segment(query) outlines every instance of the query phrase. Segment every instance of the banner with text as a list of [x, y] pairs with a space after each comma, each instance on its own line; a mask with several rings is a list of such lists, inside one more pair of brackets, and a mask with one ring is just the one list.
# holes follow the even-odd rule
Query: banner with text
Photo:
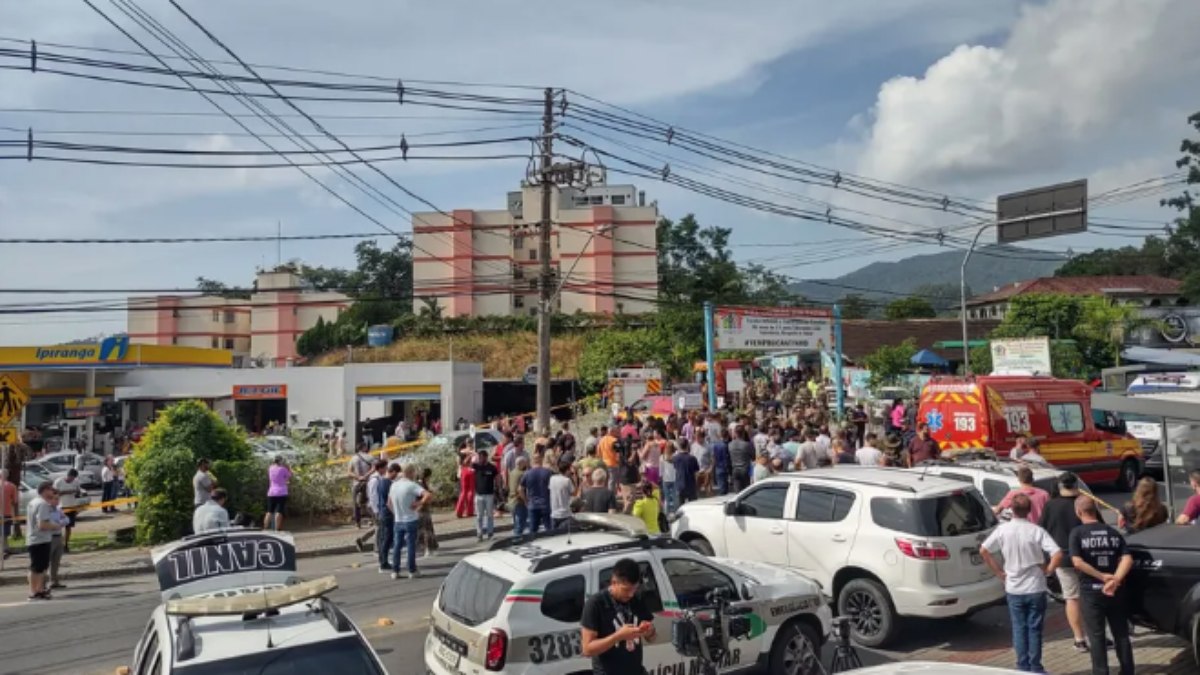
[[829, 309], [809, 308], [717, 307], [714, 312], [715, 346], [717, 350], [751, 350], [817, 352], [832, 348], [833, 338], [833, 324], [832, 313]]
[[991, 339], [992, 370], [994, 374], [1035, 374], [1047, 375], [1051, 374], [1050, 338], [1044, 336], [1031, 338]]

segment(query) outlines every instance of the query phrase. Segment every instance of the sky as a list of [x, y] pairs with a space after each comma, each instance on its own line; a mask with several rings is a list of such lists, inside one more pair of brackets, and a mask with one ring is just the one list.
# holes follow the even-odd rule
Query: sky
[[[607, 2], [346, 0], [341, 2], [178, 0], [203, 25], [249, 63], [340, 72], [346, 77], [263, 69], [271, 77], [377, 84], [536, 99], [544, 86], [569, 89], [564, 133], [613, 154], [773, 203], [874, 226], [877, 235], [726, 203], [658, 180], [618, 176], [619, 160], [609, 160], [609, 183], [635, 182], [668, 218], [694, 213], [701, 223], [732, 228], [735, 257], [799, 279], [832, 278], [872, 262], [939, 250], [910, 240], [942, 231], [961, 238], [1001, 193], [1087, 177], [1091, 195], [1173, 173], [1188, 115], [1200, 107], [1187, 84], [1200, 77], [1200, 4], [1190, 0], [991, 0], [839, 1], [611, 0]], [[311, 175], [379, 223], [356, 212], [296, 169], [184, 169], [86, 165], [24, 159], [24, 145], [0, 147], [0, 179], [0, 238], [252, 236], [378, 233], [381, 247], [412, 228], [407, 211], [498, 208], [527, 172], [531, 143], [517, 142], [412, 151], [443, 156], [503, 155], [511, 158], [396, 161], [376, 164], [408, 193], [361, 166], [353, 172], [385, 197], [373, 201], [324, 167]], [[158, 65], [82, 0], [0, 1], [0, 79], [0, 141], [42, 141], [197, 150], [265, 150], [265, 146], [176, 78], [45, 62], [45, 54]], [[43, 344], [123, 331], [127, 317], [117, 306], [134, 290], [192, 289], [199, 275], [245, 287], [258, 267], [278, 262], [281, 247], [273, 241], [188, 244], [3, 244], [5, 263], [0, 271], [0, 344]], [[467, 141], [531, 136], [538, 131], [537, 105], [498, 106], [508, 114], [427, 107], [369, 93], [374, 102], [295, 102], [350, 146]], [[964, 214], [904, 205], [819, 182], [805, 184], [756, 160], [740, 167], [671, 146], [656, 132], [642, 138], [590, 125], [570, 107], [581, 104], [754, 148], [795, 166], [913, 188], [975, 208]], [[1132, 244], [1151, 229], [1172, 218], [1157, 200], [1181, 188], [1160, 182], [1131, 199], [1095, 201], [1088, 218], [1118, 227], [1036, 242], [1037, 248], [1061, 253]], [[155, 53], [169, 51], [120, 9], [143, 10], [207, 60], [229, 57], [165, 0], [93, 0], [97, 7]], [[283, 242], [281, 259], [328, 266], [352, 266], [354, 239]], [[115, 301], [112, 311], [19, 314], [24, 307], [77, 302]], [[165, 83], [185, 90], [151, 89], [48, 72], [57, 69]], [[276, 133], [232, 96], [214, 97], [259, 135]], [[117, 158], [219, 163], [281, 161], [271, 157], [124, 156]], [[297, 114], [286, 121], [320, 148], [337, 147]], [[28, 39], [38, 41], [42, 67], [31, 73]], [[263, 136], [275, 149], [297, 149], [286, 137]], [[39, 150], [38, 156], [93, 156], [74, 150]], [[274, 114], [296, 114], [281, 101], [264, 102]], [[247, 74], [234, 64], [219, 64], [225, 74]], [[487, 88], [421, 82], [479, 82]]]

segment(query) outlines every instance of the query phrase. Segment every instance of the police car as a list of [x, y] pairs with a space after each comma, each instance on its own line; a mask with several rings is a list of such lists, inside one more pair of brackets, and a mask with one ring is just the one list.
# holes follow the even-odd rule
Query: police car
[[653, 675], [698, 672], [695, 660], [679, 655], [671, 645], [672, 622], [706, 606], [711, 590], [722, 589], [734, 608], [747, 608], [751, 628], [748, 637], [733, 641], [719, 666], [722, 673], [767, 666], [772, 674], [805, 675], [820, 672], [816, 657], [830, 632], [831, 618], [828, 602], [814, 582], [794, 572], [772, 565], [706, 558], [673, 537], [648, 535], [640, 520], [622, 515], [576, 514], [569, 531], [496, 541], [489, 550], [466, 557], [449, 572], [434, 603], [424, 650], [426, 671], [435, 675], [475, 674], [487, 672], [557, 674], [591, 673], [590, 659], [582, 655], [580, 621], [586, 597], [607, 588], [615, 561], [631, 558], [642, 568], [641, 599], [655, 616], [656, 640], [644, 646], [644, 666]]
[[297, 577], [294, 541], [289, 534], [246, 530], [230, 530], [193, 536], [152, 550], [152, 557], [164, 601], [153, 613], [134, 652], [130, 675], [266, 675], [297, 672], [336, 673], [340, 675], [386, 675], [386, 671], [365, 638], [345, 614], [325, 596], [338, 587], [333, 576], [303, 582]]

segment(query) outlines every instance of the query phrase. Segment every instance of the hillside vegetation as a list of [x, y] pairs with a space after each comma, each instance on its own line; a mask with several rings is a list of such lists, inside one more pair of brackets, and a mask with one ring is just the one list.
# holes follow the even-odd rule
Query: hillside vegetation
[[[520, 379], [527, 367], [537, 362], [537, 338], [534, 332], [515, 331], [493, 335], [461, 335], [453, 337], [419, 337], [403, 338], [386, 347], [372, 348], [357, 346], [352, 350], [354, 363], [437, 361], [449, 360], [452, 348], [454, 361], [482, 362], [484, 366], [484, 377], [496, 379]], [[554, 337], [552, 341], [552, 377], [577, 379], [579, 359], [587, 340], [587, 334], [574, 334]], [[315, 359], [313, 365], [322, 366], [342, 365], [347, 362], [348, 350], [340, 349], [325, 354]]]

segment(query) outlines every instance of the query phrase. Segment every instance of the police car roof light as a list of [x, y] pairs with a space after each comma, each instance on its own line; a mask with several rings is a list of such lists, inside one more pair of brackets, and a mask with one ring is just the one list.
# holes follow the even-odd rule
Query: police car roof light
[[196, 642], [192, 624], [185, 618], [180, 623], [177, 629], [176, 648], [176, 659], [181, 662], [194, 658], [196, 654]]
[[336, 577], [328, 576], [299, 584], [270, 589], [263, 592], [232, 597], [185, 598], [172, 600], [166, 603], [165, 611], [169, 615], [189, 617], [243, 615], [268, 611], [297, 604], [313, 598], [318, 598], [338, 588]]
[[[585, 532], [605, 532], [619, 534], [634, 538], [644, 538], [650, 536], [642, 524], [640, 530], [626, 522], [616, 520], [614, 515], [579, 513], [572, 516], [571, 533], [575, 534]], [[558, 536], [567, 536], [569, 532], [564, 528], [560, 530], [544, 530], [534, 534], [507, 537], [496, 541], [489, 547], [489, 551], [501, 551], [539, 539]], [[624, 518], [632, 518], [627, 516], [620, 516]]]
[[538, 573], [580, 563], [589, 558], [620, 551], [657, 549], [680, 550], [692, 550], [690, 546], [684, 542], [667, 536], [657, 536], [655, 537], [642, 537], [617, 544], [611, 544], [582, 549], [574, 549], [565, 551], [534, 560], [530, 566], [529, 570], [532, 575]]

